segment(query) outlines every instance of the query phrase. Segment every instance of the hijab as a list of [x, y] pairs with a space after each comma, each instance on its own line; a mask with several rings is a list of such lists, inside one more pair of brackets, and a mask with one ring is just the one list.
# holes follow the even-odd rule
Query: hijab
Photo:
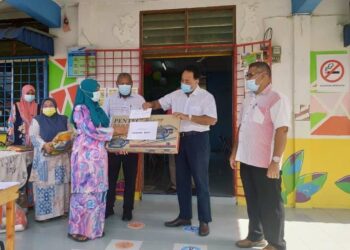
[[[93, 97], [93, 92], [99, 91], [99, 84], [96, 80], [92, 79], [86, 79], [81, 82], [81, 83], [77, 91], [73, 110], [74, 110], [77, 105], [85, 105], [89, 110], [91, 119], [95, 127], [108, 127], [109, 125], [109, 119], [105, 112], [104, 111], [100, 106], [98, 102], [94, 102], [91, 98]], [[76, 125], [73, 119], [73, 113], [71, 117], [71, 121], [76, 127]]]
[[25, 124], [26, 145], [30, 145], [29, 132], [29, 128], [32, 121], [33, 117], [37, 115], [37, 111], [38, 107], [37, 103], [35, 101], [29, 102], [25, 101], [25, 95], [32, 89], [35, 93], [35, 88], [31, 85], [27, 84], [22, 87], [21, 97], [19, 102], [17, 102], [17, 105], [19, 113], [22, 119]]
[[[40, 112], [40, 115], [36, 116], [34, 119], [38, 121], [40, 128], [40, 137], [46, 142], [51, 142], [54, 138], [59, 132], [62, 132], [67, 130], [67, 118], [65, 115], [61, 115], [57, 113], [57, 104], [54, 98], [47, 98], [42, 101]], [[46, 101], [50, 101], [53, 103], [56, 110], [56, 113], [50, 117], [43, 114], [43, 108], [44, 104]]]

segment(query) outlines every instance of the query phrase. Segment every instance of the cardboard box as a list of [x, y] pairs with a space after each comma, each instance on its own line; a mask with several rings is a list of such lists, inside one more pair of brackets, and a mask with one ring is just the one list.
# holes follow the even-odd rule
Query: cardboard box
[[114, 137], [107, 145], [108, 151], [113, 152], [124, 151], [138, 153], [170, 154], [177, 154], [179, 145], [179, 134], [180, 120], [171, 115], [152, 115], [151, 118], [145, 119], [129, 119], [128, 117], [116, 116], [112, 118], [112, 125], [126, 125], [131, 122], [140, 121], [158, 121], [157, 138], [156, 140], [127, 140], [126, 137], [128, 136], [118, 136]]

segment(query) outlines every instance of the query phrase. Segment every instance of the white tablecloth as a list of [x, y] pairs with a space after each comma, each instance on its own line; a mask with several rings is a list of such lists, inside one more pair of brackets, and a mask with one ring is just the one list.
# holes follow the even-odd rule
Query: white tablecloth
[[21, 187], [26, 183], [27, 177], [27, 166], [32, 163], [33, 159], [33, 151], [23, 152], [4, 151], [0, 151], [0, 181], [15, 181], [20, 182], [20, 187]]

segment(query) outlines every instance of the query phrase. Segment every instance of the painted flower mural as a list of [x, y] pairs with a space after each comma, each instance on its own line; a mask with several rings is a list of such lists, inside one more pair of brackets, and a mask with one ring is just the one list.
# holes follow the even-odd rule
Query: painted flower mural
[[310, 200], [312, 196], [313, 195], [319, 191], [323, 186], [327, 178], [327, 173], [323, 172], [319, 172], [321, 173], [316, 173], [306, 174], [299, 177], [297, 181], [296, 188], [296, 202], [306, 202]]
[[296, 194], [295, 200], [297, 203], [301, 203], [309, 201], [313, 195], [319, 191], [323, 186], [327, 178], [327, 172], [319, 172], [311, 173], [300, 176], [301, 171], [304, 158], [304, 150], [300, 150], [290, 156], [284, 163], [282, 167], [283, 188], [282, 195], [283, 200], [286, 205], [290, 194], [295, 192]]
[[345, 176], [335, 182], [335, 185], [340, 189], [346, 193], [350, 194], [350, 175], [346, 175], [348, 176]]

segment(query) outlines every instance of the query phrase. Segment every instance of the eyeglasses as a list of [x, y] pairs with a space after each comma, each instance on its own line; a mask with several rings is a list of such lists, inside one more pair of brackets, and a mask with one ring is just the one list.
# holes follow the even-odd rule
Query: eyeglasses
[[262, 73], [265, 73], [263, 72], [259, 72], [255, 74], [249, 73], [248, 72], [245, 76], [246, 81], [247, 80], [251, 78], [256, 75], [258, 75]]

